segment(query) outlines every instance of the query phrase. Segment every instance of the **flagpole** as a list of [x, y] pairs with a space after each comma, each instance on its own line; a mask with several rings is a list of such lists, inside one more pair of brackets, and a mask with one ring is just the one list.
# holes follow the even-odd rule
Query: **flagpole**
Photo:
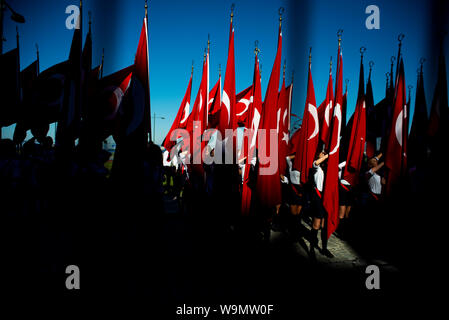
[[[145, 7], [144, 5], [145, 11], [145, 25], [146, 29], [145, 31], [147, 35], [146, 41], [147, 47], [147, 53], [148, 71], [148, 86], [149, 100], [150, 100], [150, 87], [149, 70], [149, 59], [148, 36], [148, 5], [147, 0], [145, 0]], [[151, 105], [150, 101], [149, 102], [149, 108], [148, 113], [150, 117], [148, 134], [147, 141], [148, 142], [153, 140], [151, 129]]]
[[370, 61], [369, 64], [369, 71], [368, 82], [371, 78], [372, 67], [374, 66], [374, 61]]

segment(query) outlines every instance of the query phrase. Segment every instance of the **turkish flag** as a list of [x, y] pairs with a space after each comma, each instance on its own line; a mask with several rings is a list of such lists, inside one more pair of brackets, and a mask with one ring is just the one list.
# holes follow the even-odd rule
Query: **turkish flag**
[[289, 96], [290, 92], [285, 86], [285, 77], [284, 79], [278, 97], [278, 109], [277, 113], [278, 131], [278, 151], [279, 173], [285, 176], [287, 167], [286, 158], [288, 152], [289, 136], [288, 122], [289, 106]]
[[331, 126], [329, 152], [329, 156], [327, 162], [327, 169], [324, 184], [323, 201], [323, 205], [326, 210], [328, 215], [327, 224], [327, 238], [335, 231], [338, 225], [339, 194], [338, 189], [339, 181], [338, 172], [340, 140], [342, 117], [342, 112], [341, 108], [343, 100], [342, 87], [342, 56], [341, 49], [339, 46], [339, 51], [337, 68], [336, 91], [335, 103]]
[[220, 74], [218, 81], [209, 93], [208, 110], [208, 127], [206, 128], [216, 128], [218, 125], [219, 121], [219, 117], [221, 106], [221, 76]]
[[[185, 144], [191, 155], [193, 155], [191, 161], [193, 161], [193, 157], [197, 157], [195, 158], [195, 162], [199, 162], [201, 158], [201, 136], [205, 128], [207, 128], [207, 122], [208, 114], [207, 110], [208, 94], [208, 53], [203, 62], [203, 66], [201, 82], [198, 91], [192, 110], [187, 120], [186, 130], [189, 132], [190, 137], [190, 141], [184, 141]], [[194, 136], [194, 130], [200, 133], [198, 137]], [[194, 128], [194, 122], [200, 122], [196, 124]]]
[[235, 115], [236, 94], [235, 85], [235, 69], [234, 46], [234, 30], [232, 21], [231, 19], [229, 41], [228, 54], [224, 84], [223, 90], [222, 103], [220, 111], [219, 121], [218, 128], [220, 132], [223, 139], [225, 138], [225, 129], [234, 129], [237, 127], [237, 123]]
[[329, 143], [330, 125], [331, 118], [333, 113], [333, 97], [332, 72], [329, 73], [329, 78], [326, 93], [326, 97], [325, 99], [318, 108], [318, 114], [320, 125], [320, 139], [324, 146], [328, 147]]
[[[273, 164], [273, 161], [278, 162], [278, 155], [268, 154], [271, 150], [271, 130], [277, 131], [277, 114], [278, 92], [280, 76], [282, 43], [282, 36], [281, 25], [279, 28], [277, 51], [273, 67], [267, 89], [263, 106], [263, 111], [260, 128], [265, 130], [265, 140], [258, 144], [259, 160], [263, 154], [271, 159], [267, 163], [259, 162], [259, 169], [257, 179], [257, 192], [261, 206], [265, 208], [272, 208], [281, 203], [281, 188], [278, 165]], [[264, 170], [268, 170], [268, 167], [274, 168], [275, 165], [276, 169], [272, 174], [263, 173]], [[277, 145], [277, 136], [276, 143]]]
[[406, 98], [405, 79], [403, 61], [401, 57], [394, 102], [393, 105], [393, 115], [389, 138], [388, 139], [387, 150], [385, 157], [385, 164], [388, 169], [387, 186], [386, 192], [390, 195], [394, 187], [405, 174], [407, 167], [407, 137], [408, 129], [406, 125], [408, 115], [407, 113]]
[[187, 123], [187, 119], [189, 114], [190, 108], [191, 89], [192, 85], [192, 75], [191, 75], [185, 95], [182, 101], [177, 114], [173, 123], [164, 140], [162, 145], [164, 146], [166, 150], [170, 152], [171, 148], [176, 144], [176, 139], [172, 139], [171, 136], [172, 132], [177, 129], [182, 129], [186, 127]]
[[262, 105], [261, 82], [258, 58], [256, 54], [252, 90], [253, 101], [249, 106], [247, 122], [248, 124], [248, 128], [252, 130], [253, 135], [243, 140], [244, 147], [243, 148], [244, 156], [247, 156], [243, 174], [242, 197], [241, 209], [242, 215], [248, 215], [250, 211], [252, 192], [250, 176], [251, 161], [255, 155], [257, 136], [257, 131], [259, 127], [262, 110]]
[[366, 107], [364, 91], [364, 72], [363, 63], [361, 60], [360, 70], [358, 96], [355, 110], [353, 118], [351, 131], [347, 156], [346, 163], [342, 177], [352, 185], [357, 184], [359, 174], [363, 159], [366, 136]]
[[248, 117], [250, 106], [250, 105], [253, 101], [253, 84], [236, 95], [236, 106], [235, 104], [236, 119], [237, 125], [241, 127], [249, 127], [248, 121], [249, 117]]
[[315, 95], [311, 71], [311, 64], [309, 64], [307, 94], [303, 118], [303, 120], [299, 134], [295, 158], [293, 164], [294, 169], [300, 172], [300, 180], [301, 184], [307, 184], [309, 177], [309, 172], [312, 167], [318, 145], [319, 135], [319, 122], [316, 104]]

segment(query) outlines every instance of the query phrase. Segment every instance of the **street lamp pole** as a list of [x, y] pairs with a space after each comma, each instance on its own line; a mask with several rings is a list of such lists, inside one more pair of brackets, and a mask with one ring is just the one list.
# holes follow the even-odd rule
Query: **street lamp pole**
[[153, 135], [152, 140], [153, 138], [153, 142], [155, 142], [155, 132], [156, 127], [155, 122], [156, 124], [156, 118], [164, 120], [166, 118], [164, 117], [157, 117], [155, 112], [154, 111], [153, 118]]

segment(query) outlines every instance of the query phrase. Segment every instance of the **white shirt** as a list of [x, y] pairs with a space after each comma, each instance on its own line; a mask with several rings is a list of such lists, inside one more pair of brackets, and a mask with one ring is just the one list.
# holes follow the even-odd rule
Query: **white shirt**
[[370, 190], [373, 194], [380, 195], [382, 190], [381, 177], [371, 169], [366, 173], [370, 176], [368, 179], [368, 185]]
[[322, 192], [323, 188], [324, 176], [324, 172], [320, 166], [315, 164], [315, 162], [313, 162], [313, 166], [316, 170], [315, 174], [314, 175], [314, 179], [315, 185], [318, 190], [318, 191]]
[[347, 181], [343, 179], [342, 181], [341, 177], [343, 170], [343, 169], [346, 165], [346, 161], [345, 161], [343, 162], [338, 165], [339, 169], [338, 175], [339, 177], [340, 182], [344, 185], [349, 185], [351, 184]]
[[298, 185], [300, 185], [300, 172], [296, 170], [293, 170], [292, 165], [292, 160], [288, 157], [286, 157], [287, 163], [289, 168], [289, 172], [290, 178], [291, 183]]

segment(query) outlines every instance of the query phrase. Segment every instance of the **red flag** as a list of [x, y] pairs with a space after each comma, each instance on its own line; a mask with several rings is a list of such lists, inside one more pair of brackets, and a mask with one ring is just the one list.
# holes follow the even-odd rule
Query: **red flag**
[[[187, 120], [187, 124], [186, 129], [190, 135], [190, 142], [185, 141], [184, 143], [187, 143], [189, 151], [192, 156], [194, 151], [194, 137], [193, 133], [194, 129], [199, 131], [202, 134], [206, 125], [204, 120], [205, 116], [207, 119], [207, 112], [205, 115], [205, 110], [207, 111], [208, 86], [207, 82], [208, 78], [208, 60], [204, 57], [202, 74], [202, 78], [194, 104], [191, 112]], [[194, 121], [201, 121], [200, 126], [194, 128]], [[196, 141], [196, 146], [200, 147], [200, 141]], [[201, 155], [199, 153], [194, 156], [199, 156], [201, 159]], [[193, 161], [193, 158], [190, 160]]]
[[258, 58], [256, 54], [252, 89], [253, 102], [249, 105], [248, 116], [248, 128], [252, 130], [253, 136], [249, 137], [248, 140], [244, 139], [244, 147], [243, 149], [247, 158], [245, 164], [242, 191], [242, 204], [241, 209], [243, 215], [248, 215], [250, 211], [250, 207], [252, 194], [252, 190], [249, 186], [250, 181], [249, 174], [251, 165], [251, 161], [255, 155], [257, 132], [260, 122], [260, 116], [262, 112], [262, 105], [261, 82]]
[[390, 194], [395, 185], [399, 182], [400, 178], [405, 175], [407, 166], [407, 138], [408, 128], [406, 127], [407, 119], [406, 93], [405, 84], [405, 79], [403, 61], [401, 58], [395, 96], [392, 122], [390, 132], [388, 139], [387, 150], [385, 157], [385, 164], [388, 169], [387, 185], [386, 193]]
[[284, 175], [287, 168], [286, 158], [288, 150], [289, 138], [288, 121], [287, 119], [289, 111], [289, 92], [285, 85], [285, 76], [278, 96], [278, 111], [277, 115], [278, 123], [278, 153], [279, 173]]
[[262, 154], [271, 157], [270, 163], [263, 164], [261, 161], [259, 164], [259, 170], [257, 178], [257, 191], [262, 207], [271, 208], [281, 203], [281, 189], [278, 166], [277, 166], [274, 174], [261, 174], [262, 170], [266, 170], [269, 166], [273, 166], [273, 161], [278, 161], [277, 155], [269, 155], [271, 148], [270, 134], [272, 130], [277, 130], [277, 112], [278, 92], [280, 76], [282, 43], [282, 37], [281, 24], [279, 30], [277, 50], [276, 56], [267, 89], [263, 106], [263, 111], [260, 128], [265, 130], [265, 143], [259, 144], [259, 159]]
[[248, 127], [251, 125], [248, 121], [249, 119], [248, 115], [249, 113], [250, 105], [253, 101], [253, 84], [236, 95], [236, 103], [235, 108], [237, 125], [239, 126]]
[[176, 144], [176, 140], [172, 141], [171, 136], [172, 132], [177, 129], [181, 129], [186, 127], [187, 123], [187, 119], [189, 114], [190, 104], [191, 91], [192, 81], [192, 75], [191, 75], [187, 89], [184, 97], [179, 108], [178, 112], [176, 117], [162, 144], [165, 148], [167, 150], [170, 152], [171, 148]]
[[220, 74], [218, 81], [209, 93], [208, 110], [208, 128], [215, 128], [218, 126], [220, 109], [221, 107], [221, 76]]
[[329, 143], [330, 125], [331, 117], [333, 113], [333, 96], [332, 73], [330, 70], [325, 100], [321, 104], [318, 109], [318, 114], [320, 122], [320, 139], [327, 149]]
[[343, 100], [342, 93], [342, 54], [339, 45], [339, 51], [337, 69], [336, 92], [336, 97], [331, 126], [329, 152], [326, 175], [324, 184], [323, 205], [326, 210], [328, 215], [327, 224], [327, 237], [329, 238], [332, 233], [336, 230], [338, 223], [339, 196], [338, 187], [339, 182], [338, 173], [340, 139], [342, 118], [342, 113], [341, 108]]
[[301, 184], [304, 184], [308, 182], [309, 172], [312, 167], [318, 144], [319, 134], [319, 123], [312, 77], [311, 70], [311, 63], [309, 63], [307, 94], [303, 117], [303, 121], [301, 125], [301, 129], [297, 131], [298, 133], [297, 143], [296, 154], [293, 164], [293, 168], [299, 171]]
[[218, 128], [224, 140], [225, 134], [225, 129], [235, 129], [237, 125], [235, 114], [235, 103], [236, 99], [235, 88], [235, 71], [234, 48], [234, 30], [232, 21], [231, 17], [230, 30], [229, 41], [228, 54], [224, 84], [223, 90], [222, 103], [219, 119], [219, 123]]
[[358, 181], [358, 178], [363, 159], [366, 136], [366, 107], [364, 91], [364, 70], [362, 61], [361, 60], [359, 82], [358, 97], [354, 114], [353, 119], [346, 164], [342, 177], [342, 179], [348, 181], [351, 185], [355, 185]]

